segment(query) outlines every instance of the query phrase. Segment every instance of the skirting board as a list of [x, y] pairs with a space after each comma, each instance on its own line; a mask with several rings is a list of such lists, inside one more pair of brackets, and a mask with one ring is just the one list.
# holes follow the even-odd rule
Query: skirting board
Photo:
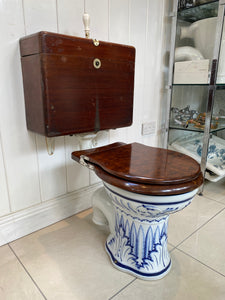
[[49, 201], [40, 204], [29, 208], [19, 212], [13, 213], [9, 215], [0, 218], [0, 246], [6, 244], [40, 229], [62, 220], [75, 214], [91, 207], [92, 205], [91, 201], [92, 195], [95, 190], [103, 184], [101, 182], [96, 184], [88, 187], [81, 190], [70, 193]]

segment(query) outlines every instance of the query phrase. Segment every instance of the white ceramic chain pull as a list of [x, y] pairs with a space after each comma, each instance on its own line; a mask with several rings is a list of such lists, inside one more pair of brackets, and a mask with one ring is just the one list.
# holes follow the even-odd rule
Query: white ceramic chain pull
[[88, 38], [90, 37], [90, 17], [88, 13], [84, 12], [83, 16], [83, 20], [85, 31], [85, 37]]

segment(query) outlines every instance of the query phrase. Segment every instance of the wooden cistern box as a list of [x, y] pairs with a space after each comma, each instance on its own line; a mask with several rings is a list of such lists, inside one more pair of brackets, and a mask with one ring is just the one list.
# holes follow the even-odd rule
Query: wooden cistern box
[[26, 112], [27, 128], [32, 131], [49, 137], [110, 129], [128, 126], [132, 124], [133, 106], [134, 74], [135, 60], [135, 48], [130, 46], [82, 38], [47, 32], [43, 31], [35, 34], [24, 37], [20, 40], [20, 44], [23, 78]]

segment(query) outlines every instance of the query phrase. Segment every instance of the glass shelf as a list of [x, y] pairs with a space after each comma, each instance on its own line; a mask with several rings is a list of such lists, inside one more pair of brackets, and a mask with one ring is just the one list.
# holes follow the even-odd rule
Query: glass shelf
[[196, 128], [192, 125], [189, 125], [188, 128], [183, 127], [182, 125], [174, 124], [175, 125], [171, 125], [170, 124], [169, 129], [173, 129], [187, 131], [203, 132], [204, 131], [198, 128]]
[[[176, 87], [180, 87], [178, 86], [182, 87], [189, 86], [187, 87], [196, 86], [209, 86], [209, 83], [201, 84], [196, 84], [198, 83], [195, 84], [192, 83], [188, 84], [172, 84], [172, 86]], [[225, 87], [225, 84], [224, 85]]]
[[[200, 86], [198, 87], [203, 86], [209, 86], [209, 83], [203, 84], [195, 84], [191, 83], [189, 84], [172, 84], [173, 87], [184, 87], [186, 86], [188, 87], [195, 86], [193, 87]], [[225, 89], [225, 83], [219, 83], [217, 84], [216, 85], [216, 89], [220, 90], [221, 89]]]
[[216, 84], [216, 89], [219, 90], [225, 89], [225, 83], [219, 83], [221, 84]]
[[[169, 129], [173, 129], [186, 131], [203, 132], [204, 132], [204, 129], [200, 129], [193, 126], [195, 125], [192, 124], [188, 125], [188, 127], [186, 128], [181, 125], [175, 124], [170, 124]], [[220, 131], [225, 130], [225, 121], [224, 124], [219, 124], [217, 128], [216, 129], [212, 129], [211, 128], [210, 133], [214, 133]]]
[[212, 1], [208, 3], [201, 4], [197, 6], [192, 7], [183, 9], [178, 12], [178, 17], [181, 21], [182, 20], [189, 22], [194, 22], [203, 19], [213, 17], [217, 17], [218, 13], [218, 2], [220, 1]]

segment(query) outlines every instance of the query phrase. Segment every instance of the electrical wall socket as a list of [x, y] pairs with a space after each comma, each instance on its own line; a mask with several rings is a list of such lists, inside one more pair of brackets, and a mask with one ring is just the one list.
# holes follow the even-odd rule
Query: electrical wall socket
[[155, 134], [156, 130], [156, 122], [154, 121], [150, 122], [144, 123], [142, 125], [142, 135], [144, 135]]

